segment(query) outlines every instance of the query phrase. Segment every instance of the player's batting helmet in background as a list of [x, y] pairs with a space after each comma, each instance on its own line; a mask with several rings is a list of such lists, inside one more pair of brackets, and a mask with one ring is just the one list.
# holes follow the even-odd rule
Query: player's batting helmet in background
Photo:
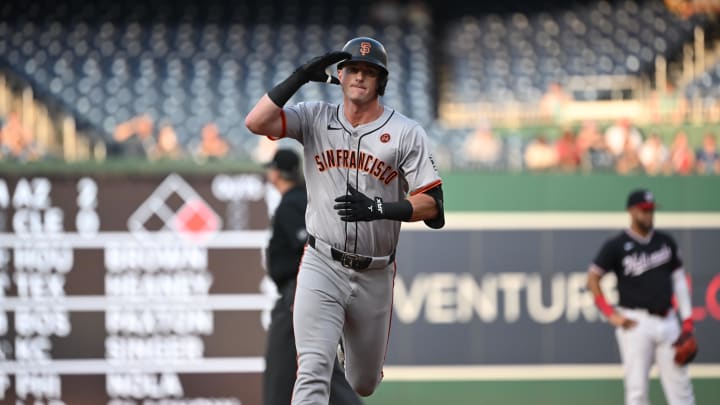
[[341, 70], [345, 63], [356, 61], [366, 62], [377, 66], [382, 72], [378, 80], [378, 94], [382, 96], [384, 93], [388, 78], [387, 59], [387, 53], [384, 46], [378, 41], [372, 38], [366, 37], [357, 37], [347, 42], [343, 47], [342, 51], [350, 53], [352, 55], [350, 59], [345, 60], [338, 64], [338, 68]]

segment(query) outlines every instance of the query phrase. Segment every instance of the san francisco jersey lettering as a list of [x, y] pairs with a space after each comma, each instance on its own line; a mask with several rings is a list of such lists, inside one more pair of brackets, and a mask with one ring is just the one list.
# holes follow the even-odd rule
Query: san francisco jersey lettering
[[370, 174], [386, 184], [388, 184], [398, 176], [398, 172], [390, 165], [374, 157], [373, 155], [362, 152], [343, 150], [329, 150], [319, 155], [315, 155], [315, 161], [320, 172], [333, 168], [357, 169]]

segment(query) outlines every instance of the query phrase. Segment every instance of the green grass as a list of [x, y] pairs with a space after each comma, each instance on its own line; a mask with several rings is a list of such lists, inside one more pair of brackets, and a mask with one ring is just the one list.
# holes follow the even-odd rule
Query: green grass
[[[488, 381], [416, 382], [384, 381], [372, 396], [364, 399], [365, 405], [401, 405], [405, 404], [420, 405], [573, 405], [611, 405], [623, 403], [623, 386], [621, 380], [584, 380], [562, 381]], [[697, 405], [711, 405], [720, 403], [720, 379], [693, 379]], [[650, 391], [652, 405], [662, 405], [666, 403], [659, 380], [652, 379]]]

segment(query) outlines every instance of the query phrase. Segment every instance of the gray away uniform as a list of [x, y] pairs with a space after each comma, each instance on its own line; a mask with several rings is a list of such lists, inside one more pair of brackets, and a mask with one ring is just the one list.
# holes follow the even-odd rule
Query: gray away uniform
[[[334, 207], [336, 197], [346, 194], [348, 183], [370, 198], [378, 196], [386, 202], [393, 202], [438, 186], [441, 181], [430, 152], [425, 132], [419, 124], [387, 107], [381, 116], [372, 122], [353, 128], [346, 119], [341, 106], [320, 102], [304, 102], [284, 109], [286, 129], [285, 136], [296, 139], [304, 145], [304, 168], [308, 197], [306, 225], [310, 239], [300, 266], [294, 305], [294, 324], [298, 357], [298, 377], [294, 388], [292, 404], [328, 404], [330, 380], [338, 342], [342, 336], [346, 357], [346, 376], [353, 388], [362, 395], [370, 395], [380, 383], [389, 334], [395, 269], [394, 259], [401, 223], [393, 220], [378, 220], [367, 222], [342, 222]], [[345, 252], [366, 257], [347, 256]], [[354, 265], [362, 261], [361, 269]]]

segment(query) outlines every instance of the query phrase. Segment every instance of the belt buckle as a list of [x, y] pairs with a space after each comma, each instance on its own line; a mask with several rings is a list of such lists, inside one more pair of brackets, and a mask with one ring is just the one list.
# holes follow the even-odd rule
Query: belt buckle
[[348, 253], [343, 253], [341, 263], [344, 267], [348, 268], [355, 269], [359, 268], [360, 264], [360, 259], [361, 259], [360, 255], [356, 254]]

